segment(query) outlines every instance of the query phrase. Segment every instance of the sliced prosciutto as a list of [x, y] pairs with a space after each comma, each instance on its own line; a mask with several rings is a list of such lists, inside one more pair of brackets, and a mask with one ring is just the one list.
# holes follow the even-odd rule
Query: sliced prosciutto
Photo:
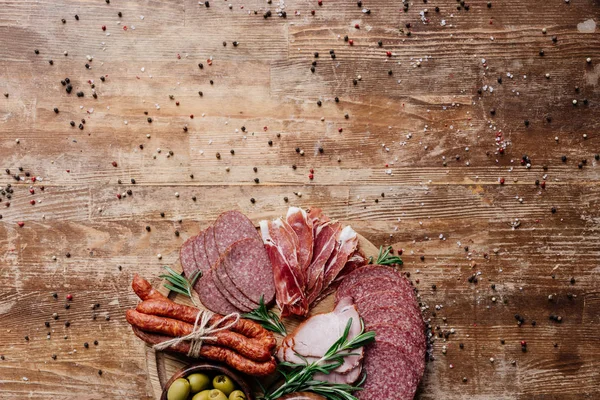
[[305, 282], [306, 273], [312, 260], [314, 239], [313, 230], [313, 222], [305, 211], [297, 207], [290, 207], [287, 213], [286, 220], [295, 233], [298, 239], [297, 256], [299, 268], [303, 275], [303, 279]]
[[302, 274], [300, 274], [296, 252], [297, 236], [295, 241], [291, 233], [294, 233], [285, 221], [280, 219], [273, 221], [268, 221], [264, 220], [260, 222], [260, 228], [264, 245], [272, 265], [276, 291], [276, 298], [277, 304], [281, 310], [281, 316], [287, 316], [291, 314], [300, 315], [306, 315], [308, 311], [308, 303], [305, 296], [304, 297]]
[[313, 253], [313, 258], [308, 269], [307, 278], [307, 298], [315, 300], [324, 287], [323, 285], [325, 274], [325, 267], [336, 246], [336, 239], [342, 228], [340, 222], [328, 222], [324, 225], [317, 226], [317, 233]]
[[[340, 231], [336, 241], [337, 242], [333, 252], [326, 264], [324, 272], [323, 287], [326, 288], [330, 285], [342, 270], [346, 264], [349, 258], [354, 252], [358, 245], [358, 238], [357, 234], [350, 226], [346, 226]], [[312, 302], [316, 296], [313, 298], [309, 298], [309, 302]]]

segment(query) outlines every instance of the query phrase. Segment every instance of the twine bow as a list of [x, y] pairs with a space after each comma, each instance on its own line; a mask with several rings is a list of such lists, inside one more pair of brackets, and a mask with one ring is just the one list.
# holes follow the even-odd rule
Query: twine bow
[[[208, 310], [200, 310], [197, 315], [192, 332], [188, 335], [171, 339], [154, 345], [153, 349], [160, 351], [185, 341], [190, 341], [190, 348], [187, 355], [190, 357], [198, 358], [204, 340], [215, 340], [218, 338], [210, 335], [221, 331], [228, 330], [238, 323], [240, 317], [240, 313], [232, 313], [225, 316], [213, 325], [208, 325], [209, 321], [215, 314]], [[224, 324], [228, 319], [232, 319], [229, 323]]]

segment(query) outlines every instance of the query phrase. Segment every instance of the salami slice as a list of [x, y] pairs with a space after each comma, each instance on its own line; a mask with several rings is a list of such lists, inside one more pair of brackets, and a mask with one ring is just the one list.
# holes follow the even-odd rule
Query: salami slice
[[364, 328], [368, 331], [376, 331], [376, 343], [388, 343], [393, 345], [399, 347], [413, 366], [418, 375], [423, 375], [425, 367], [426, 341], [424, 335], [422, 340], [416, 341], [410, 333], [404, 329], [395, 325], [389, 324], [376, 324], [372, 325], [368, 325]]
[[400, 348], [392, 344], [381, 342], [375, 342], [375, 344], [367, 346], [363, 368], [366, 372], [366, 380], [363, 386], [363, 390], [356, 393], [357, 399], [364, 400], [384, 399], [395, 400], [411, 400], [413, 399], [421, 377], [412, 366], [411, 362], [401, 350]]
[[214, 227], [210, 226], [205, 232], [204, 242], [205, 250], [206, 255], [209, 263], [212, 267], [216, 263], [219, 258], [219, 251], [218, 251], [214, 235]]
[[338, 288], [338, 292], [336, 295], [336, 301], [344, 297], [348, 296], [347, 290], [362, 280], [372, 278], [386, 278], [401, 283], [408, 283], [408, 281], [398, 272], [391, 267], [378, 265], [366, 265], [355, 270], [346, 276]]
[[225, 315], [236, 312], [240, 312], [242, 310], [237, 309], [227, 298], [220, 293], [215, 284], [212, 275], [213, 270], [210, 270], [200, 278], [194, 285], [194, 289], [198, 294], [201, 302], [206, 308], [218, 314]]
[[254, 225], [245, 215], [238, 211], [229, 211], [220, 215], [214, 223], [214, 237], [219, 254], [223, 254], [229, 246], [238, 241], [248, 238], [252, 238], [260, 240], [260, 236], [257, 231]]
[[382, 306], [372, 308], [367, 310], [361, 309], [360, 305], [357, 305], [360, 314], [366, 326], [371, 326], [379, 324], [390, 324], [408, 332], [415, 342], [418, 343], [424, 340], [424, 325], [422, 320], [417, 319], [408, 313], [403, 309]]
[[227, 274], [225, 266], [227, 255], [227, 251], [219, 260], [216, 264], [213, 270], [213, 276], [216, 285], [220, 292], [230, 300], [237, 307], [247, 312], [251, 311], [259, 306], [255, 303], [254, 303], [249, 299], [236, 287]]
[[195, 236], [187, 239], [180, 250], [180, 263], [184, 273], [186, 277], [190, 277], [199, 269], [196, 263], [194, 255], [194, 242], [196, 238]]
[[363, 297], [361, 300], [356, 302], [356, 304], [361, 314], [371, 314], [377, 310], [382, 309], [394, 309], [398, 310], [409, 317], [414, 321], [416, 327], [421, 327], [422, 329], [423, 321], [422, 314], [416, 303], [410, 297], [406, 298], [400, 290], [388, 290], [381, 292], [375, 292], [370, 296]]
[[228, 249], [225, 266], [227, 274], [235, 286], [251, 300], [255, 303], [259, 303], [261, 296], [264, 296], [264, 300], [266, 304], [271, 303], [275, 295], [275, 287], [272, 266], [266, 251], [263, 245], [262, 240], [253, 238], [249, 238], [238, 241]]
[[198, 236], [196, 236], [193, 242], [194, 256], [196, 264], [198, 268], [203, 274], [207, 272], [210, 268], [210, 264], [207, 257], [205, 250], [204, 241], [206, 231], [202, 231]]

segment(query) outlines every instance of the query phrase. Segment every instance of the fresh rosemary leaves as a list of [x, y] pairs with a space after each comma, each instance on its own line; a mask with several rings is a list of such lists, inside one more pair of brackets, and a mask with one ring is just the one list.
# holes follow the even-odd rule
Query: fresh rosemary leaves
[[202, 274], [201, 271], [198, 271], [191, 276], [189, 280], [172, 269], [167, 266], [163, 267], [169, 273], [160, 275], [160, 277], [165, 279], [170, 283], [165, 283], [164, 287], [170, 290], [175, 292], [186, 296], [192, 298], [192, 294], [193, 286], [197, 280]]
[[283, 336], [287, 334], [285, 327], [278, 316], [272, 311], [268, 310], [264, 302], [264, 298], [265, 297], [261, 296], [258, 308], [248, 313], [242, 315], [242, 317], [253, 320], [258, 322], [266, 329], [277, 333]]
[[314, 380], [313, 375], [318, 372], [328, 374], [343, 364], [345, 357], [354, 353], [349, 352], [372, 342], [375, 338], [375, 331], [364, 332], [364, 326], [361, 321], [361, 333], [349, 340], [348, 336], [353, 319], [349, 319], [343, 334], [329, 349], [322, 358], [311, 363], [299, 364], [284, 362], [280, 363], [280, 367], [292, 369], [288, 371], [279, 370], [285, 380], [281, 386], [264, 394], [262, 400], [274, 400], [286, 394], [304, 391], [314, 392], [330, 400], [358, 400], [351, 392], [359, 390], [366, 377], [363, 375], [362, 379], [355, 385], [339, 384]]
[[384, 251], [383, 246], [380, 246], [379, 253], [377, 259], [373, 263], [373, 257], [370, 257], [370, 264], [385, 265], [402, 265], [403, 263], [401, 258], [392, 254], [391, 255], [392, 246], [388, 246]]

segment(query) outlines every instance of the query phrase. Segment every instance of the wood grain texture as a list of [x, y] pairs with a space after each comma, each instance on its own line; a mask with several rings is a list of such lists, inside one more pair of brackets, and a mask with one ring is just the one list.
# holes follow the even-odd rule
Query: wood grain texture
[[[600, 397], [600, 162], [594, 158], [600, 151], [600, 3], [596, 0], [519, 2], [515, 0], [467, 2], [468, 11], [454, 0], [414, 0], [406, 13], [400, 1], [362, 0], [368, 15], [352, 1], [250, 1], [211, 2], [209, 8], [193, 0], [100, 1], [0, 1], [0, 190], [0, 302], [0, 398], [153, 399], [157, 384], [149, 379], [146, 349], [126, 325], [123, 312], [138, 302], [128, 286], [134, 273], [155, 278], [163, 265], [177, 265], [179, 246], [227, 209], [240, 209], [254, 221], [283, 214], [289, 205], [321, 207], [331, 216], [349, 224], [373, 243], [403, 249], [404, 271], [409, 272], [434, 333], [433, 355], [417, 397], [421, 399], [594, 399]], [[68, 76], [74, 88], [70, 95], [60, 82]], [[284, 5], [288, 18], [278, 17], [276, 9]], [[515, 313], [526, 319], [521, 327], [516, 324]], [[550, 320], [549, 315], [561, 315], [561, 324]], [[65, 310], [68, 292], [75, 298]], [[91, 79], [98, 98], [92, 98]], [[525, 155], [530, 168], [520, 162]]]

